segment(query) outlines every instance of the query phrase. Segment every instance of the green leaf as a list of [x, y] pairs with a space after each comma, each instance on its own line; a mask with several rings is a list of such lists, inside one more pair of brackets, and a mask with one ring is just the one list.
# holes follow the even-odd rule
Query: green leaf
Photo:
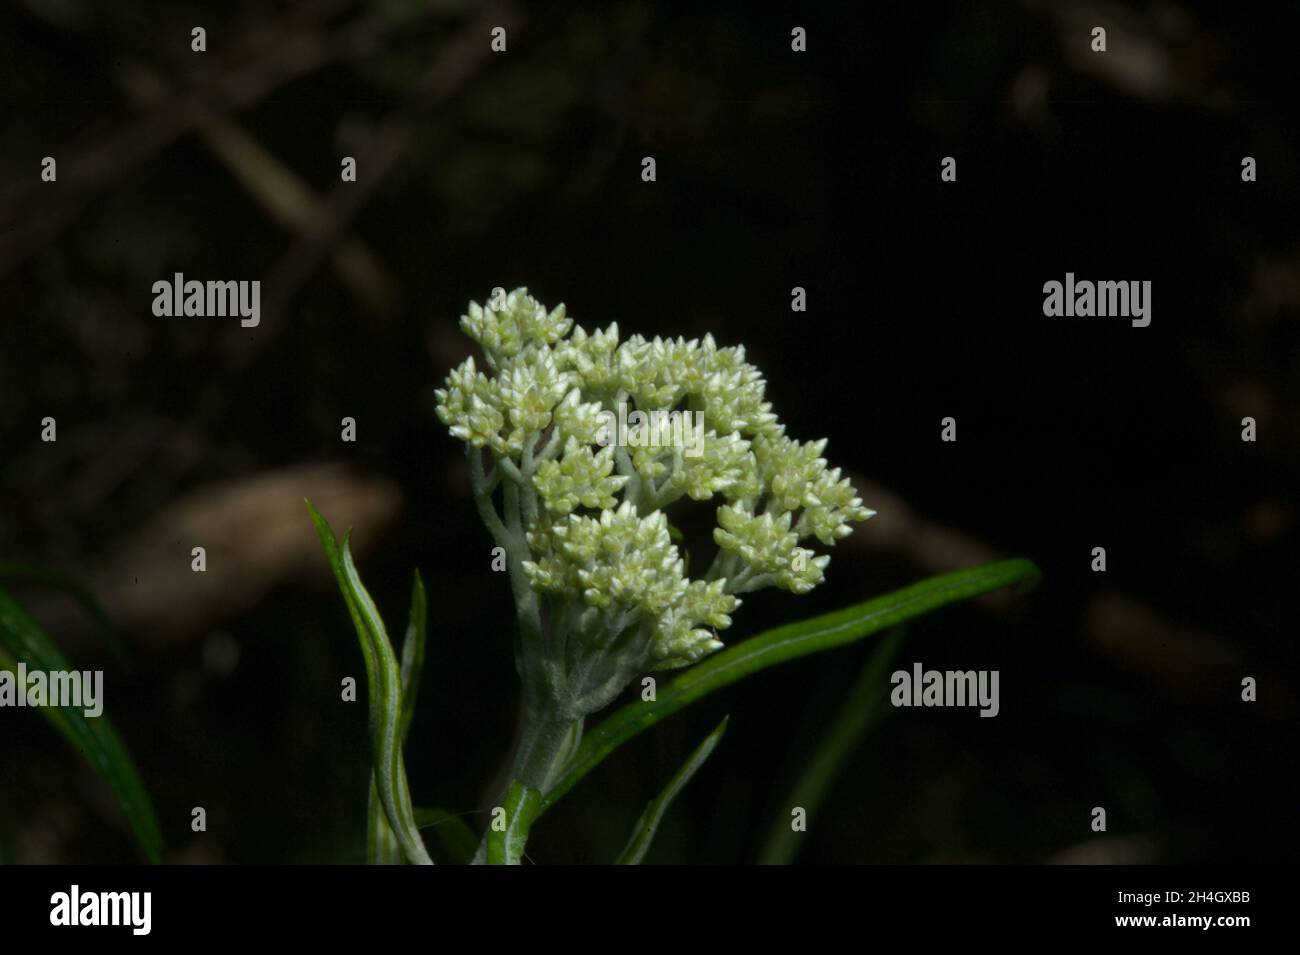
[[519, 865], [522, 854], [533, 822], [539, 814], [542, 796], [539, 791], [515, 779], [507, 791], [503, 807], [505, 823], [504, 829], [497, 829], [495, 818], [489, 826], [487, 835], [486, 860], [489, 865]]
[[[162, 853], [162, 838], [155, 811], [128, 752], [107, 716], [87, 717], [83, 708], [43, 706], [39, 710], [89, 762], [110, 787], [123, 811], [146, 858], [151, 862], [160, 862]], [[0, 669], [16, 674], [20, 662], [33, 669], [48, 671], [69, 671], [73, 669], [49, 637], [6, 592], [0, 589]]]
[[631, 703], [611, 715], [587, 734], [578, 750], [544, 796], [541, 812], [553, 805], [602, 760], [629, 739], [700, 698], [759, 671], [784, 662], [851, 643], [952, 603], [1015, 584], [1031, 587], [1041, 577], [1038, 568], [1029, 560], [1017, 558], [933, 577], [919, 583], [845, 609], [770, 630], [717, 653], [690, 668], [660, 690], [655, 701]]
[[421, 830], [430, 829], [452, 861], [459, 864], [468, 864], [477, 851], [478, 838], [461, 817], [438, 808], [416, 808], [415, 819]]
[[[884, 702], [888, 695], [886, 675], [903, 637], [905, 628], [900, 626], [890, 630], [870, 655], [847, 695], [836, 718], [828, 729], [800, 778], [782, 805], [804, 808], [807, 820], [813, 817], [851, 754], [884, 709]], [[779, 816], [774, 822], [759, 858], [760, 864], [773, 865], [790, 864], [801, 846], [803, 834], [792, 829], [788, 816]]]
[[672, 802], [704, 763], [722, 738], [728, 725], [729, 717], [725, 717], [722, 721], [691, 754], [660, 794], [649, 803], [639, 819], [627, 844], [615, 864], [628, 865], [637, 865], [641, 863], [651, 844], [662, 819]]
[[427, 633], [427, 595], [421, 576], [418, 569], [414, 572], [408, 624], [403, 644], [400, 675], [401, 711], [399, 722], [400, 737], [403, 746], [407, 738], [414, 711], [425, 658]]
[[[400, 745], [404, 747], [408, 735], [418, 693], [418, 686], [424, 663], [427, 625], [427, 601], [424, 585], [417, 569], [414, 577], [408, 624], [403, 646], [400, 674], [400, 689], [401, 711], [399, 721]], [[367, 847], [368, 863], [381, 865], [401, 864], [404, 860], [401, 846], [388, 824], [387, 816], [373, 772], [368, 804]]]
[[[345, 536], [341, 552], [330, 525], [308, 501], [307, 505], [346, 603], [360, 642], [367, 673], [370, 730], [374, 768], [374, 781], [390, 827], [409, 861], [422, 864], [432, 863], [415, 824], [403, 758], [399, 724], [401, 717], [401, 680], [397, 663], [382, 620], [372, 599], [359, 577], [350, 551], [350, 532]], [[371, 845], [371, 856], [382, 858], [382, 846]]]
[[370, 775], [367, 814], [366, 862], [370, 865], [400, 865], [406, 860], [401, 844], [387, 821], [387, 815], [379, 789], [376, 775], [373, 769]]

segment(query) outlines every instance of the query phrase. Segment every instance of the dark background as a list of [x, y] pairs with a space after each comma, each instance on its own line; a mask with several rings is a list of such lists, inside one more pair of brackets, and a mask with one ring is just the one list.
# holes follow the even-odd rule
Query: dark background
[[[360, 652], [300, 502], [309, 493], [336, 526], [357, 525], [361, 570], [390, 623], [401, 619], [413, 566], [431, 585], [432, 644], [407, 758], [415, 802], [463, 812], [477, 830], [516, 723], [508, 590], [470, 501], [462, 452], [433, 416], [433, 390], [470, 349], [455, 324], [467, 301], [522, 284], [584, 325], [746, 344], [793, 436], [821, 437], [879, 515], [836, 549], [826, 585], [802, 599], [778, 591], [750, 598], [725, 640], [867, 598], [934, 573], [1014, 554], [1035, 559], [1046, 576], [1033, 596], [950, 608], [911, 627], [899, 664], [1001, 670], [1001, 715], [989, 721], [968, 710], [890, 710], [859, 747], [803, 840], [800, 862], [1257, 861], [1293, 856], [1300, 399], [1300, 205], [1294, 46], [1300, 8], [1210, 3], [1096, 3], [738, 4], [529, 4], [487, 13], [471, 2], [109, 3], [25, 0], [0, 15], [0, 559], [69, 572], [92, 588], [120, 630], [125, 656], [58, 590], [5, 580], [80, 666], [106, 669], [107, 708], [141, 767], [175, 862], [345, 861], [360, 858], [368, 764], [364, 705], [339, 702], [339, 680], [362, 675]], [[528, 854], [537, 862], [609, 861], [646, 801], [725, 712], [729, 735], [670, 813], [648, 862], [752, 861], [867, 652], [855, 647], [790, 664], [722, 692], [639, 738], [590, 776], [535, 830]], [[98, 781], [37, 714], [0, 711], [0, 851], [9, 862], [130, 861], [132, 840]], [[178, 270], [188, 278], [262, 279], [262, 323], [153, 317], [151, 285]], [[1152, 281], [1152, 323], [1043, 317], [1042, 283], [1078, 278]], [[510, 23], [507, 54], [487, 54], [489, 26]], [[358, 157], [359, 183], [337, 181], [344, 155]], [[189, 571], [193, 545], [208, 546], [208, 574]], [[339, 442], [341, 416], [357, 418], [359, 443]], [[939, 182], [940, 157], [957, 157], [958, 182]], [[58, 183], [39, 182], [44, 155], [58, 158]], [[1241, 677], [1258, 679], [1259, 703], [1240, 701]], [[1091, 807], [1107, 807], [1108, 833], [1089, 830]], [[940, 443], [940, 418], [957, 419], [958, 443]], [[790, 52], [792, 26], [808, 29], [808, 53]], [[808, 313], [789, 312], [794, 285], [808, 289]], [[1258, 419], [1258, 443], [1240, 441], [1242, 416]], [[190, 832], [190, 807], [202, 805], [210, 831]], [[207, 28], [208, 53], [189, 51], [194, 25]], [[1108, 28], [1108, 52], [1088, 50], [1095, 25]], [[39, 441], [44, 416], [57, 418], [58, 443]], [[1094, 546], [1107, 548], [1107, 573], [1089, 571]], [[1245, 155], [1257, 158], [1259, 182], [1240, 181]], [[640, 181], [644, 155], [656, 157], [658, 182]]]

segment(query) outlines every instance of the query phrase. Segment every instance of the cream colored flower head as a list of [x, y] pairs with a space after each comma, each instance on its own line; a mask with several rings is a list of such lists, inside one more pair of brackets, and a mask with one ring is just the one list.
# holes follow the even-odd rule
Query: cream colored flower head
[[[850, 533], [852, 524], [872, 516], [847, 480], [822, 457], [826, 440], [802, 443], [788, 437], [765, 397], [765, 379], [746, 359], [743, 347], [719, 347], [708, 334], [702, 339], [622, 338], [617, 324], [590, 333], [574, 323], [562, 305], [548, 311], [521, 287], [482, 306], [471, 302], [460, 327], [482, 347], [485, 371], [471, 357], [451, 372], [437, 395], [437, 417], [477, 455], [488, 449], [496, 465], [493, 480], [515, 482], [497, 533], [506, 549], [524, 549], [518, 564], [533, 591], [584, 612], [591, 633], [593, 614], [620, 634], [635, 630], [650, 666], [684, 666], [721, 647], [716, 632], [728, 628], [740, 594], [770, 585], [803, 594], [821, 582], [830, 557], [815, 552], [812, 545], [830, 546]], [[675, 501], [716, 501], [715, 560], [694, 580], [668, 514]]]

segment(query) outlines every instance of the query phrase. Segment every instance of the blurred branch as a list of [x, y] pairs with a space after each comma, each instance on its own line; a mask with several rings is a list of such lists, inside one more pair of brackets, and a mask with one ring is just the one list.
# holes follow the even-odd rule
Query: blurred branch
[[[322, 201], [302, 179], [265, 149], [258, 141], [230, 120], [214, 116], [197, 130], [203, 142], [279, 225], [304, 234], [323, 214]], [[332, 251], [332, 259], [341, 279], [365, 306], [378, 315], [385, 312], [393, 296], [392, 282], [381, 265], [360, 240], [348, 239], [337, 244]], [[147, 104], [163, 93], [160, 77], [140, 66], [122, 71], [119, 80], [137, 104]]]
[[[460, 31], [437, 61], [415, 85], [412, 100], [381, 126], [364, 153], [358, 157], [358, 178], [356, 182], [337, 185], [325, 206], [319, 210], [312, 225], [274, 268], [269, 278], [263, 320], [274, 324], [297, 288], [311, 275], [325, 252], [333, 246], [342, 232], [377, 186], [395, 165], [417, 127], [422, 114], [427, 108], [440, 103], [459, 90], [490, 53], [488, 39], [491, 27], [501, 26], [512, 32], [519, 24], [519, 16], [510, 7], [490, 7]], [[250, 349], [271, 336], [242, 339]]]
[[355, 4], [355, 0], [320, 0], [248, 31], [245, 41], [217, 61], [219, 65], [197, 72], [189, 87], [162, 97], [155, 108], [115, 125], [100, 139], [60, 159], [60, 190], [42, 189], [35, 175], [0, 192], [0, 276], [68, 224], [79, 209], [79, 202], [86, 192], [113, 182], [165, 146], [209, 121], [212, 115], [230, 113], [253, 104], [278, 87], [333, 62], [371, 52], [396, 24], [381, 17], [363, 17], [330, 34], [328, 23]]
[[[71, 571], [102, 602], [107, 617], [136, 644], [168, 645], [201, 635], [215, 622], [248, 612], [272, 590], [289, 580], [329, 580], [329, 574], [312, 527], [300, 517], [304, 495], [329, 507], [341, 524], [354, 528], [353, 547], [364, 554], [401, 511], [401, 490], [389, 479], [367, 475], [340, 463], [319, 463], [259, 472], [251, 476], [210, 482], [172, 500], [141, 527], [114, 542], [104, 554]], [[32, 614], [86, 659], [96, 659], [103, 649], [88, 641], [89, 627], [81, 609], [58, 594], [36, 593], [27, 601]], [[192, 547], [205, 547], [207, 572], [191, 572]]]

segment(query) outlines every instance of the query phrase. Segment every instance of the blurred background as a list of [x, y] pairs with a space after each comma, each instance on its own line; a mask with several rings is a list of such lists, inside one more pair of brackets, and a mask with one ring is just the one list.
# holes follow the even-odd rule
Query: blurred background
[[[368, 766], [365, 705], [340, 702], [340, 680], [364, 675], [355, 637], [301, 502], [309, 495], [337, 528], [355, 526], [362, 573], [390, 622], [402, 619], [413, 567], [430, 584], [430, 654], [406, 757], [416, 804], [444, 806], [480, 830], [517, 721], [509, 600], [470, 500], [462, 450], [433, 417], [433, 390], [471, 348], [456, 326], [468, 300], [522, 284], [584, 325], [746, 344], [793, 436], [822, 437], [878, 515], [835, 550], [826, 585], [804, 598], [768, 592], [747, 601], [726, 640], [869, 598], [928, 575], [1004, 556], [1030, 556], [1045, 572], [1036, 594], [952, 607], [911, 626], [897, 665], [1001, 670], [1001, 712], [888, 709], [858, 744], [799, 844], [798, 862], [1288, 861], [1294, 854], [1300, 459], [1300, 103], [1293, 94], [1300, 7], [1186, 2], [971, 2], [840, 5], [616, 2], [495, 6], [426, 0], [111, 4], [77, 0], [20, 0], [0, 15], [0, 560], [70, 574], [94, 592], [126, 646], [119, 654], [93, 619], [56, 587], [2, 578], [80, 667], [106, 670], [106, 705], [156, 802], [173, 862], [350, 862], [361, 859]], [[535, 829], [528, 855], [545, 863], [611, 861], [644, 805], [724, 713], [733, 717], [725, 740], [671, 811], [647, 862], [754, 862], [871, 648], [860, 645], [796, 662], [735, 686], [670, 719], [608, 760]], [[0, 711], [0, 853], [11, 862], [131, 862], [137, 852], [107, 790], [38, 713]], [[261, 324], [153, 317], [151, 283], [180, 271], [188, 278], [261, 280]], [[1042, 316], [1042, 284], [1070, 271], [1081, 279], [1152, 280], [1152, 324]], [[340, 183], [341, 157], [357, 158], [358, 182]], [[957, 158], [958, 182], [940, 183], [941, 157]], [[807, 288], [808, 312], [790, 313], [791, 287]], [[57, 157], [58, 183], [40, 182], [42, 157]], [[1106, 54], [1088, 49], [1093, 25], [1108, 29]], [[491, 27], [507, 27], [507, 52], [489, 51]], [[189, 570], [194, 545], [207, 547], [208, 573]], [[190, 832], [191, 807], [206, 807], [208, 832]], [[939, 442], [942, 417], [957, 419], [958, 442]], [[357, 419], [357, 443], [340, 442], [341, 417]], [[1092, 806], [1107, 808], [1108, 832], [1090, 831]], [[1242, 677], [1258, 680], [1258, 703], [1241, 702]], [[1258, 182], [1241, 182], [1241, 157], [1257, 159]], [[192, 27], [207, 29], [207, 53], [190, 51]], [[807, 53], [791, 52], [792, 27], [807, 29]], [[1240, 440], [1245, 415], [1258, 420], [1258, 442]], [[641, 181], [641, 157], [656, 158], [657, 182]], [[1108, 571], [1089, 570], [1095, 546], [1107, 548]], [[45, 416], [57, 419], [57, 443], [39, 438]]]

